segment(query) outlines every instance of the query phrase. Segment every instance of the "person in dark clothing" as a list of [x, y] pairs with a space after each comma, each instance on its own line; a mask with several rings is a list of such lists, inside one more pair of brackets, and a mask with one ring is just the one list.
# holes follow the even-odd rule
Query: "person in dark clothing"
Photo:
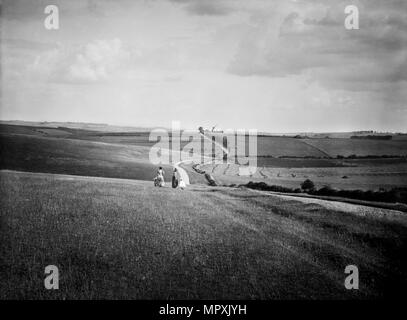
[[172, 186], [173, 188], [177, 188], [178, 187], [179, 175], [177, 168], [174, 168], [172, 179]]

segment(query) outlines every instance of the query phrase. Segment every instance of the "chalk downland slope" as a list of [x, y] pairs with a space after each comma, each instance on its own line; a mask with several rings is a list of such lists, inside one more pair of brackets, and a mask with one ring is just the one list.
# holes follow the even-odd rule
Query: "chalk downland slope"
[[[50, 137], [37, 135], [15, 134], [0, 134], [0, 168], [5, 169], [35, 172], [54, 173], [117, 178], [126, 178], [152, 181], [157, 170], [157, 166], [150, 163], [149, 156], [150, 148], [145, 146], [108, 143], [76, 139]], [[168, 182], [171, 177], [172, 166], [163, 166], [166, 173], [165, 177]]]
[[[313, 299], [394, 297], [405, 286], [407, 277], [405, 259], [407, 230], [404, 224], [378, 219], [373, 215], [363, 216], [325, 207], [314, 203], [305, 204], [299, 201], [257, 193], [245, 189], [215, 188], [192, 186], [183, 191], [170, 188], [153, 188], [153, 182], [47, 174], [0, 171], [0, 210], [1, 214], [0, 251], [1, 262], [0, 267], [0, 299], [31, 298], [49, 299], [114, 298], [154, 299], [279, 299], [296, 298]], [[60, 290], [43, 290], [44, 267], [50, 264], [58, 265], [61, 275]], [[360, 290], [349, 291], [344, 289], [344, 268], [350, 264], [358, 265], [360, 272]]]

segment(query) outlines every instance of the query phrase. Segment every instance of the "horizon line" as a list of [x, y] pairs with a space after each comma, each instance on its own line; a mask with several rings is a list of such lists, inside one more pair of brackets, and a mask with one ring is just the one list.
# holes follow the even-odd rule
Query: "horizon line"
[[[155, 129], [159, 128], [166, 129], [171, 129], [170, 127], [160, 126], [147, 126], [128, 124], [118, 124], [98, 122], [74, 121], [60, 121], [54, 120], [50, 121], [46, 120], [41, 121], [29, 120], [22, 120], [14, 119], [10, 120], [0, 119], [0, 123], [6, 123], [19, 122], [35, 124], [45, 124], [49, 123], [64, 124], [78, 124], [94, 126], [103, 126], [123, 128], [146, 129]], [[371, 133], [380, 133], [407, 134], [407, 132], [397, 131], [388, 131], [390, 130], [383, 131], [368, 129], [353, 129], [355, 130], [333, 131], [298, 131], [274, 132], [262, 130], [258, 130], [259, 133], [276, 134], [304, 134], [311, 133], [315, 134], [334, 133]], [[198, 130], [198, 128], [191, 128], [185, 127], [179, 129], [188, 131], [193, 130]], [[214, 131], [214, 133], [221, 133], [218, 131]], [[224, 130], [231, 129], [229, 128]]]

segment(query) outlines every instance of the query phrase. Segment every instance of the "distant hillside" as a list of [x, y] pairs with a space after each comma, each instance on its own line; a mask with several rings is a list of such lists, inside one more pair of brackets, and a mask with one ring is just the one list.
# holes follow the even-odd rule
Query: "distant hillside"
[[131, 131], [144, 132], [148, 132], [152, 130], [152, 128], [144, 127], [120, 126], [112, 125], [101, 123], [93, 123], [71, 122], [40, 122], [22, 121], [16, 120], [6, 121], [0, 120], [0, 124], [9, 125], [25, 126], [38, 127], [43, 127], [56, 128], [61, 127], [75, 129], [91, 130], [95, 131], [118, 132], [127, 132]]
[[[150, 148], [142, 146], [118, 144], [76, 139], [60, 135], [56, 137], [51, 137], [38, 134], [27, 134], [28, 129], [23, 128], [17, 133], [8, 133], [0, 132], [0, 169], [7, 169], [25, 171], [51, 173], [59, 173], [77, 175], [105, 177], [133, 179], [152, 181], [156, 173], [157, 167], [149, 162], [148, 156]], [[171, 177], [172, 168], [164, 165], [167, 182]], [[57, 132], [65, 132], [61, 130]]]
[[403, 135], [402, 133], [386, 132], [364, 131], [352, 131], [350, 132], [324, 132], [320, 133], [310, 132], [301, 133], [301, 132], [297, 133], [285, 134], [288, 136], [299, 138], [315, 138], [319, 139], [323, 138], [344, 139], [354, 138], [373, 137], [388, 137], [393, 138], [391, 137]]

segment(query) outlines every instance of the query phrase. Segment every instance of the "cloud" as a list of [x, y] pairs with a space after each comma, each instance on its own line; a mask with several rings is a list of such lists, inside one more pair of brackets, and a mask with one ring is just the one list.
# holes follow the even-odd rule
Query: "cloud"
[[185, 10], [189, 13], [193, 15], [206, 16], [221, 16], [228, 15], [236, 9], [232, 5], [227, 2], [229, 1], [215, 0], [208, 0], [204, 1], [198, 0], [169, 0], [172, 2], [182, 5]]
[[1, 9], [1, 13], [2, 19], [7, 18], [7, 19], [24, 20], [31, 18], [38, 19], [36, 18], [44, 16], [44, 9], [46, 5], [43, 1], [37, 0], [30, 1], [24, 0], [4, 0], [0, 5]]
[[398, 10], [399, 1], [393, 0], [386, 3], [373, 3], [369, 1], [356, 1], [360, 12], [360, 29], [349, 31], [344, 28], [344, 15], [345, 2], [339, 2], [324, 6], [322, 2], [317, 6], [313, 1], [304, 2], [291, 8], [291, 12], [280, 11], [281, 18], [270, 28], [267, 13], [252, 28], [243, 38], [237, 51], [227, 70], [231, 73], [242, 76], [258, 75], [270, 77], [281, 77], [302, 74], [309, 76], [323, 85], [338, 89], [355, 90], [377, 90], [384, 83], [393, 83], [407, 80], [406, 64], [407, 60], [407, 10]]
[[406, 0], [351, 0], [360, 10], [360, 30], [348, 31], [344, 28], [344, 8], [350, 2], [338, 0], [250, 0], [157, 0], [151, 1], [113, 0], [56, 0], [51, 3], [60, 5], [60, 31], [48, 31], [43, 27], [45, 0], [3, 0], [7, 7], [2, 14], [3, 38], [1, 42], [2, 66], [2, 117], [44, 119], [66, 119], [74, 121], [133, 122], [137, 124], [167, 125], [169, 119], [179, 119], [186, 124], [195, 120], [211, 122], [221, 118], [224, 127], [253, 127], [274, 131], [359, 129], [364, 128], [404, 130], [407, 117], [406, 44], [407, 31]]
[[128, 59], [130, 54], [123, 49], [121, 41], [118, 39], [108, 41], [104, 40], [98, 40], [87, 44], [83, 49], [83, 51], [76, 54], [74, 61], [68, 68], [68, 75], [71, 79], [76, 80], [95, 81], [107, 79], [110, 75]]
[[230, 8], [227, 7], [220, 4], [216, 4], [212, 2], [197, 2], [193, 4], [192, 4], [187, 7], [187, 11], [193, 14], [200, 15], [226, 15], [230, 13], [231, 12]]
[[130, 52], [123, 47], [121, 40], [116, 38], [112, 40], [96, 40], [74, 48], [70, 48], [62, 46], [46, 52], [38, 56], [32, 66], [32, 70], [34, 74], [48, 78], [48, 80], [58, 82], [78, 82], [87, 83], [104, 81], [117, 74], [128, 62], [130, 58]]
[[42, 21], [45, 17], [44, 8], [50, 4], [55, 5], [59, 8], [65, 17], [69, 15], [72, 16], [76, 16], [80, 12], [84, 12], [95, 15], [95, 16], [104, 15], [102, 4], [107, 2], [101, 0], [97, 2], [94, 0], [55, 0], [51, 1], [45, 0], [4, 0], [1, 4], [1, 14], [2, 18], [7, 19], [28, 21], [29, 19]]
[[38, 50], [43, 50], [50, 49], [48, 48], [55, 46], [51, 43], [41, 42], [31, 40], [23, 39], [3, 38], [0, 45], [7, 50], [20, 50], [20, 49], [33, 51]]

